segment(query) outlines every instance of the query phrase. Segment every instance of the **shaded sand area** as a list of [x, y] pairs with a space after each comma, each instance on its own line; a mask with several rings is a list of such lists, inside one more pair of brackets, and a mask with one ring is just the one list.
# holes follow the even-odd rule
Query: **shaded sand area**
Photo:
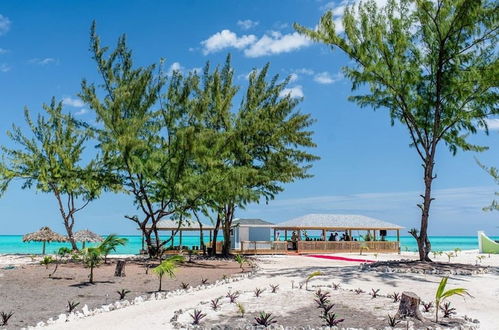
[[[36, 324], [66, 312], [68, 301], [76, 301], [80, 303], [76, 310], [80, 310], [84, 305], [93, 308], [119, 300], [118, 290], [125, 289], [131, 291], [126, 295], [126, 299], [133, 299], [134, 297], [155, 292], [158, 288], [158, 278], [150, 269], [146, 275], [145, 263], [137, 261], [133, 262], [128, 261], [125, 269], [126, 277], [114, 277], [115, 265], [113, 261], [109, 264], [103, 264], [94, 270], [94, 284], [87, 283], [89, 270], [80, 264], [61, 264], [53, 276], [49, 277], [55, 266], [51, 264], [48, 269], [34, 261], [30, 257], [18, 256], [0, 256], [0, 312], [7, 312], [11, 311], [15, 313], [9, 322], [9, 328], [18, 328]], [[196, 287], [204, 279], [209, 283], [240, 271], [239, 265], [231, 261], [198, 260], [191, 263], [185, 262], [177, 271], [177, 278], [173, 280], [165, 276], [163, 283], [163, 290], [175, 290], [181, 288], [181, 281]], [[9, 269], [13, 264], [15, 268]], [[156, 265], [152, 262], [150, 266]]]
[[[373, 271], [359, 271], [359, 263], [300, 256], [263, 256], [256, 258], [260, 268], [256, 275], [237, 282], [231, 282], [206, 289], [171, 297], [164, 300], [147, 301], [128, 307], [75, 320], [67, 323], [50, 325], [49, 329], [135, 329], [143, 327], [150, 329], [171, 329], [175, 327], [184, 328], [189, 327], [192, 321], [191, 315], [196, 308], [207, 315], [201, 322], [201, 326], [208, 327], [223, 325], [233, 328], [241, 328], [252, 324], [256, 315], [261, 311], [272, 313], [279, 325], [294, 327], [307, 326], [318, 327], [322, 325], [314, 300], [314, 291], [319, 289], [330, 292], [337, 317], [346, 319], [340, 326], [363, 328], [373, 327], [377, 329], [388, 327], [387, 315], [396, 313], [398, 306], [389, 295], [395, 292], [410, 291], [417, 293], [424, 302], [434, 299], [435, 292], [442, 275], [437, 275], [410, 273], [389, 273]], [[453, 297], [449, 299], [457, 313], [455, 317], [460, 320], [463, 329], [496, 329], [499, 312], [496, 307], [499, 300], [499, 256], [493, 255], [480, 262], [490, 266], [489, 273], [477, 275], [450, 275], [447, 288], [466, 287], [474, 298]], [[240, 317], [236, 305], [230, 303], [226, 295], [230, 291], [240, 291], [240, 297], [236, 300], [245, 307], [246, 313], [244, 318]], [[451, 261], [461, 263], [476, 264], [476, 252], [463, 252]], [[411, 253], [401, 255], [379, 255], [365, 254], [365, 258], [386, 260], [415, 257]], [[435, 324], [430, 321], [424, 323], [411, 321], [409, 325], [419, 329], [436, 329]], [[313, 271], [319, 271], [324, 274], [311, 279], [307, 290], [299, 285]], [[212, 310], [210, 301], [220, 296], [221, 305], [217, 311]], [[422, 313], [428, 320], [434, 319], [434, 308], [428, 313]], [[270, 284], [279, 284], [278, 293], [271, 293]], [[266, 289], [257, 299], [254, 293], [255, 288]], [[481, 323], [463, 322], [464, 315], [471, 319], [477, 319]], [[375, 298], [368, 294], [372, 289], [379, 290], [379, 296]], [[448, 319], [442, 319], [451, 326], [460, 325]], [[357, 258], [359, 254], [342, 254], [341, 256]], [[407, 326], [406, 322], [403, 322], [396, 327], [404, 330]], [[340, 289], [336, 290], [332, 288], [332, 283], [340, 283]]]

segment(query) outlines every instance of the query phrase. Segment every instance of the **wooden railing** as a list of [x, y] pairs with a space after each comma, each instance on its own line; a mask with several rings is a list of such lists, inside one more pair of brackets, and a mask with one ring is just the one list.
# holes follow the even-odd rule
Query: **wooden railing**
[[399, 242], [389, 241], [313, 241], [299, 241], [297, 244], [298, 253], [322, 253], [345, 252], [360, 252], [361, 248], [365, 252], [399, 252]]
[[241, 245], [240, 249], [234, 249], [233, 251], [234, 253], [251, 254], [287, 254], [287, 241], [241, 241]]

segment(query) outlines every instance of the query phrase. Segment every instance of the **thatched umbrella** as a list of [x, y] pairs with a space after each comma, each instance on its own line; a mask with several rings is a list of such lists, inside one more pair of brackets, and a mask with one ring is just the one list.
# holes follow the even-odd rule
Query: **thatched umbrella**
[[80, 230], [74, 234], [74, 240], [78, 242], [82, 242], [82, 247], [85, 248], [85, 243], [88, 242], [102, 242], [103, 238], [99, 235], [92, 232], [88, 230]]
[[27, 234], [23, 236], [23, 242], [28, 242], [32, 241], [39, 242], [43, 242], [43, 247], [42, 254], [45, 255], [45, 251], [46, 243], [49, 242], [66, 242], [67, 240], [65, 237], [53, 231], [48, 227], [42, 227], [39, 231]]

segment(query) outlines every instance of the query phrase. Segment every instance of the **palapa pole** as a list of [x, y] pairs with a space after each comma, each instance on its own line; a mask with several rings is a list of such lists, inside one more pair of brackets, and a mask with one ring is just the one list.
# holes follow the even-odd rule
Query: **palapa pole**
[[46, 243], [47, 242], [43, 241], [42, 254], [43, 255], [45, 255], [46, 249]]

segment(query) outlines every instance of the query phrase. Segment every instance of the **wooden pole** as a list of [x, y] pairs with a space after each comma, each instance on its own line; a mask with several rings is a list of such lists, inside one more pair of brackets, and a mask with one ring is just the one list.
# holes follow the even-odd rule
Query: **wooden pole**
[[273, 238], [274, 236], [273, 240], [276, 241], [276, 230], [274, 227], [273, 232]]
[[140, 249], [144, 250], [144, 233], [142, 233], [141, 237], [142, 235], [142, 240], [141, 245], [142, 243], [142, 248]]
[[46, 243], [44, 240], [43, 242], [42, 255], [45, 255], [46, 247]]
[[400, 240], [400, 231], [401, 230], [397, 229], [397, 234], [398, 250], [399, 255], [401, 251]]
[[171, 234], [171, 247], [175, 246], [174, 245], [174, 232], [172, 229]]
[[287, 230], [285, 230], [285, 241], [287, 241]]
[[180, 249], [182, 249], [182, 235], [183, 231], [181, 229], [180, 231], [180, 235], [179, 236], [180, 240], [179, 244], [180, 242], [179, 246], [180, 244]]

